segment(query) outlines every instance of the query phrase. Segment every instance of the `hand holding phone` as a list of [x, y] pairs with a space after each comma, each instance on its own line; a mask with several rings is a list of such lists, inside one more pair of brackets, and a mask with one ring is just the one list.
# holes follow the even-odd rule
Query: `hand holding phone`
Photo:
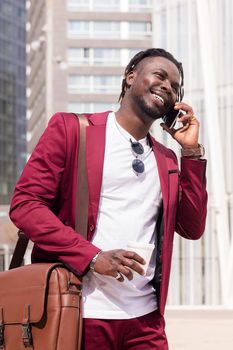
[[[170, 134], [181, 146], [183, 148], [197, 148], [198, 144], [199, 126], [199, 122], [195, 115], [192, 107], [184, 102], [176, 102], [174, 108], [174, 113], [170, 113], [171, 109], [163, 118], [163, 123], [160, 124], [166, 132]], [[179, 122], [181, 123], [180, 127], [174, 129], [175, 122], [177, 119], [179, 115]], [[167, 123], [164, 123], [166, 119]]]

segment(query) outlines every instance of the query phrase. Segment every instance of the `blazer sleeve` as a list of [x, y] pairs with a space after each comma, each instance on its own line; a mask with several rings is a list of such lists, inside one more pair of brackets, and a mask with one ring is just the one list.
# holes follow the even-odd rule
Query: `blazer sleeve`
[[206, 160], [193, 160], [182, 157], [181, 160], [180, 185], [179, 186], [179, 201], [177, 214], [176, 227], [176, 232], [185, 238], [192, 239], [199, 239], [203, 233], [205, 228], [206, 217], [207, 211], [207, 202], [206, 179]]
[[50, 120], [48, 126], [39, 141], [24, 169], [16, 185], [10, 208], [10, 217], [17, 227], [24, 232], [29, 239], [35, 243], [35, 250], [38, 256], [42, 259], [54, 261], [62, 261], [69, 266], [80, 275], [84, 274], [88, 268], [89, 264], [92, 259], [100, 249], [96, 247], [86, 240], [71, 227], [64, 225], [61, 221], [55, 214], [53, 208], [60, 189], [59, 187], [66, 163], [66, 155], [67, 136], [63, 114], [57, 113]]

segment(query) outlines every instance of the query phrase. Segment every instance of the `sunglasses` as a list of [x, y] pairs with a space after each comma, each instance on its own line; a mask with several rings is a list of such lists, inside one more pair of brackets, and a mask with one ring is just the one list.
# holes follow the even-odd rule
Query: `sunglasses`
[[136, 159], [133, 160], [132, 165], [133, 170], [137, 173], [143, 173], [145, 169], [144, 162], [137, 158], [138, 156], [138, 155], [142, 155], [144, 153], [144, 149], [143, 145], [139, 142], [133, 141], [130, 139], [132, 152], [133, 152], [136, 157]]

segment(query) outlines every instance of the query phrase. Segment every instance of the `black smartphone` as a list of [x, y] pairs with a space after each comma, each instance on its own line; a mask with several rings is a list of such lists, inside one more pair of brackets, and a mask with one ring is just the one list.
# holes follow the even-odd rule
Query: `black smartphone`
[[[175, 125], [180, 114], [182, 114], [182, 110], [178, 110], [174, 109], [174, 104], [169, 111], [168, 110], [167, 114], [162, 117], [162, 119], [166, 126], [168, 126], [168, 128], [173, 128]], [[183, 79], [180, 84], [180, 87], [177, 95], [177, 99], [176, 102], [181, 102], [183, 98], [184, 94], [183, 81]]]
[[162, 117], [162, 119], [166, 126], [170, 127], [168, 128], [173, 128], [175, 125], [178, 118], [181, 113], [181, 110], [178, 110], [174, 109], [174, 105], [168, 112], [167, 114]]

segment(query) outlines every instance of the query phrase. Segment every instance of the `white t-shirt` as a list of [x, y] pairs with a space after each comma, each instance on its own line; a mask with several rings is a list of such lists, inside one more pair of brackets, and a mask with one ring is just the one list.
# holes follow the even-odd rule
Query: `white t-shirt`
[[[98, 216], [96, 229], [93, 239], [93, 244], [103, 250], [120, 249], [127, 249], [127, 244], [130, 240], [145, 243], [155, 243], [155, 227], [159, 208], [161, 204], [161, 191], [157, 167], [154, 154], [146, 138], [138, 141], [144, 146], [144, 154], [139, 157], [145, 165], [145, 172], [137, 175], [132, 168], [132, 161], [136, 158], [132, 152], [130, 140], [137, 141], [117, 123], [114, 113], [110, 113], [107, 121], [106, 132], [106, 143], [102, 183]], [[153, 252], [149, 266], [144, 276], [135, 273], [133, 280], [129, 281], [125, 276], [124, 282], [119, 282], [114, 278], [89, 271], [83, 280], [84, 318], [116, 319], [127, 319], [141, 316], [151, 312], [157, 308], [155, 290], [150, 282], [154, 277], [156, 252]]]

